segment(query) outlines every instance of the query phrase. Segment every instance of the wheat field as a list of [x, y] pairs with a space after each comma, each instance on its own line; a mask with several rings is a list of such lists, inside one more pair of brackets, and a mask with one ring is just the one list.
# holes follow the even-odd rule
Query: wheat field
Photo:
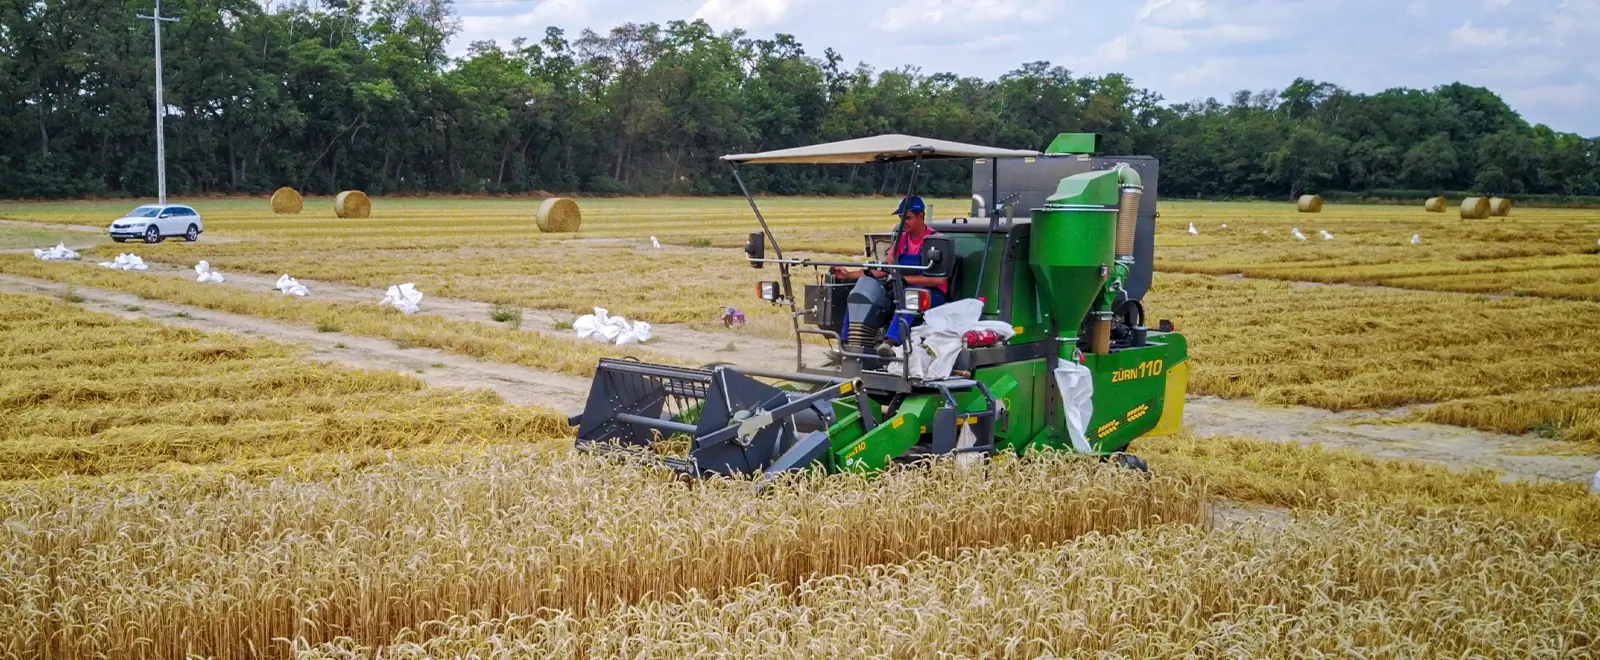
[[[680, 482], [664, 472], [572, 454], [566, 421], [556, 411], [507, 404], [492, 392], [430, 387], [412, 376], [309, 362], [304, 348], [93, 313], [63, 299], [0, 293], [0, 658], [308, 657], [1596, 657], [1600, 646], [1600, 509], [1581, 484], [1509, 482], [1493, 471], [1464, 472], [1258, 438], [1177, 436], [1138, 442], [1156, 474], [1145, 478], [1088, 459], [1050, 455], [894, 471], [877, 479], [796, 477], [759, 496], [743, 481]], [[1344, 410], [1414, 406], [1407, 418], [1595, 444], [1600, 347], [1593, 284], [1592, 213], [1527, 209], [1458, 234], [1417, 208], [1332, 206], [1310, 226], [1286, 204], [1163, 203], [1151, 318], [1170, 318], [1191, 338], [1194, 392]], [[374, 289], [409, 280], [432, 296], [578, 314], [597, 304], [665, 327], [776, 339], [787, 326], [786, 311], [754, 304], [754, 283], [773, 274], [744, 266], [736, 249], [753, 226], [742, 200], [586, 199], [581, 234], [539, 235], [527, 200], [382, 199], [372, 219], [272, 215], [263, 199], [201, 201], [208, 235], [197, 244], [87, 246], [86, 262], [128, 251], [184, 269], [203, 258], [227, 272], [276, 274]], [[600, 356], [674, 361], [653, 346], [614, 347], [477, 322], [151, 274], [119, 272], [0, 254], [0, 273], [132, 294], [145, 299], [366, 336], [560, 374], [587, 376]], [[884, 231], [891, 202], [854, 199], [782, 199], [764, 209], [795, 252], [850, 254], [864, 231]], [[103, 224], [126, 204], [5, 204], [0, 217], [58, 226]], [[731, 303], [752, 315], [745, 330], [721, 328], [714, 311]], [[1313, 240], [1287, 243], [1296, 225]], [[935, 213], [965, 202], [934, 199]]]
[[[1600, 585], [1596, 555], [1564, 550], [1559, 533], [1545, 526], [1515, 531], [1482, 519], [1424, 517], [1351, 505], [1334, 514], [1304, 514], [1286, 529], [1212, 531], [1185, 525], [1085, 537], [1051, 549], [1024, 551], [1006, 548], [970, 552], [952, 559], [929, 559], [804, 582], [797, 587], [761, 581], [720, 597], [699, 596], [632, 606], [611, 614], [582, 618], [563, 613], [507, 617], [457, 616], [394, 637], [382, 657], [632, 657], [639, 658], [730, 657], [1130, 657], [1586, 657], [1595, 651]], [[301, 658], [363, 657], [375, 651], [353, 639], [302, 648]]]
[[[1466, 222], [1406, 206], [1329, 205], [1322, 215], [1297, 214], [1292, 204], [1162, 201], [1157, 238], [1157, 279], [1146, 304], [1152, 319], [1171, 319], [1193, 339], [1195, 393], [1343, 410], [1439, 404], [1493, 396], [1520, 396], [1557, 409], [1549, 418], [1523, 425], [1499, 412], [1432, 414], [1428, 419], [1493, 431], [1540, 431], [1559, 438], [1584, 441], [1582, 403], [1562, 392], [1600, 382], [1595, 333], [1600, 326], [1600, 211], [1520, 208], [1510, 217]], [[133, 249], [150, 261], [186, 268], [202, 258], [225, 271], [292, 275], [375, 289], [410, 280], [431, 296], [531, 308], [578, 316], [597, 306], [658, 325], [673, 324], [737, 341], [748, 336], [781, 341], [792, 336], [788, 311], [754, 299], [755, 284], [776, 274], [747, 267], [736, 247], [757, 227], [743, 199], [647, 198], [585, 199], [581, 234], [540, 234], [532, 222], [537, 199], [386, 199], [377, 217], [339, 220], [329, 213], [277, 216], [259, 199], [213, 199], [201, 204], [209, 232], [239, 239], [234, 242], [93, 247], [89, 259]], [[183, 283], [124, 273], [86, 272], [77, 264], [41, 264], [22, 255], [0, 255], [0, 272], [43, 278], [297, 323], [324, 323], [341, 330], [569, 374], [586, 375], [600, 355], [674, 361], [647, 348], [620, 349], [541, 338], [531, 347], [523, 334], [478, 324], [384, 315], [365, 307], [200, 290]], [[790, 252], [840, 255], [860, 250], [862, 233], [889, 229], [893, 199], [764, 199], [765, 216]], [[113, 202], [7, 205], [0, 214], [48, 225], [94, 223], [123, 209]], [[750, 322], [736, 331], [723, 328], [719, 311], [726, 305], [744, 310]], [[929, 200], [934, 218], [966, 212], [966, 200]], [[1308, 284], [1378, 285], [1406, 291]], [[1311, 240], [1291, 238], [1295, 227]]]
[[564, 419], [552, 410], [504, 406], [497, 395], [487, 391], [424, 390], [423, 382], [400, 374], [346, 370], [307, 361], [300, 350], [283, 345], [166, 326], [152, 321], [127, 321], [84, 311], [64, 302], [35, 296], [0, 295], [0, 418], [0, 480], [127, 473], [366, 448], [395, 449], [441, 442], [466, 442], [520, 436], [540, 437], [564, 432]]

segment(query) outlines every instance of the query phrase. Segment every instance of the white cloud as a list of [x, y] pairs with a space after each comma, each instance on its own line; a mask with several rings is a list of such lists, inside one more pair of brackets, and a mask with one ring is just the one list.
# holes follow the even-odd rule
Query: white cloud
[[694, 18], [703, 19], [719, 29], [726, 27], [737, 27], [752, 31], [774, 25], [786, 18], [793, 8], [793, 0], [706, 0], [694, 13]]
[[1096, 48], [1093, 57], [1094, 61], [1108, 65], [1119, 63], [1128, 59], [1128, 46], [1129, 38], [1126, 33], [1115, 37]]
[[1035, 20], [1053, 13], [1053, 3], [1042, 0], [905, 0], [884, 12], [872, 25], [885, 32], [895, 32], [932, 27], [961, 29], [974, 24]]
[[1587, 59], [1594, 59], [1596, 44], [1600, 42], [1600, 0], [1562, 0], [1548, 19], [1548, 27], [1558, 45], [1582, 45], [1587, 49], [1588, 55]]
[[528, 11], [511, 16], [497, 15], [467, 15], [462, 17], [462, 34], [472, 35], [472, 40], [521, 36], [538, 36], [529, 34], [550, 25], [569, 26], [580, 26], [589, 20], [589, 0], [544, 0]]
[[1507, 28], [1486, 29], [1474, 26], [1472, 21], [1468, 20], [1460, 26], [1452, 30], [1449, 35], [1451, 45], [1457, 49], [1478, 48], [1504, 48], [1509, 42], [1509, 33]]
[[1216, 3], [1205, 0], [1146, 0], [1133, 24], [1128, 30], [1104, 43], [1090, 56], [1088, 64], [1097, 68], [1125, 61], [1131, 53], [1170, 53], [1189, 52], [1209, 46], [1263, 43], [1282, 36], [1282, 30], [1275, 25], [1279, 17], [1274, 13], [1256, 12], [1252, 2], [1234, 2], [1231, 8], [1218, 7]]
[[1581, 83], [1543, 85], [1507, 91], [1504, 96], [1513, 108], [1533, 106], [1549, 106], [1578, 109], [1591, 107], [1595, 100], [1600, 100], [1600, 93], [1596, 93], [1592, 86]]
[[1177, 24], [1193, 22], [1203, 20], [1208, 17], [1208, 9], [1206, 0], [1147, 0], [1141, 9], [1137, 21], [1142, 22], [1150, 22], [1158, 24]]

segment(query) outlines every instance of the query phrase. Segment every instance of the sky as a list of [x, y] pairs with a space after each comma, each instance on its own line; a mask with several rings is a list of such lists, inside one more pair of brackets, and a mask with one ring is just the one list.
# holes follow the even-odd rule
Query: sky
[[1234, 90], [1282, 89], [1299, 76], [1368, 94], [1396, 87], [1427, 88], [1456, 81], [1491, 88], [1530, 122], [1591, 137], [1600, 136], [1600, 0], [973, 0], [456, 0], [463, 26], [451, 49], [461, 54], [471, 41], [495, 39], [505, 45], [520, 35], [537, 42], [547, 25], [565, 28], [572, 36], [585, 27], [601, 31], [622, 23], [702, 18], [720, 31], [738, 27], [755, 36], [792, 33], [814, 57], [832, 46], [850, 65], [861, 61], [881, 70], [911, 64], [926, 74], [946, 72], [992, 79], [1030, 61], [1046, 60], [1082, 75], [1123, 73], [1172, 102], [1228, 97]]

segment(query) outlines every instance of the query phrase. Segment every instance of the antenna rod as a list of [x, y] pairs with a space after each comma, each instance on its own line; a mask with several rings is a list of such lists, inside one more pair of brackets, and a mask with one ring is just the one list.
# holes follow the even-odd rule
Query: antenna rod
[[163, 97], [162, 34], [162, 22], [178, 22], [176, 17], [165, 17], [161, 15], [161, 0], [156, 0], [154, 15], [137, 14], [138, 18], [151, 20], [154, 28], [155, 77], [156, 158], [158, 185], [158, 203], [167, 204], [167, 193], [164, 146], [164, 119], [166, 108]]

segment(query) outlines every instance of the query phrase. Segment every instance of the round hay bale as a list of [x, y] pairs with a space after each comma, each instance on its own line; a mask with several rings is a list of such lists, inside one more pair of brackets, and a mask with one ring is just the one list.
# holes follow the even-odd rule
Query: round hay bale
[[1483, 219], [1489, 217], [1491, 203], [1489, 198], [1481, 197], [1470, 197], [1463, 200], [1460, 207], [1460, 218], [1465, 219]]
[[1447, 198], [1440, 196], [1427, 199], [1424, 206], [1427, 212], [1443, 213], [1447, 206]]
[[1317, 195], [1303, 195], [1299, 197], [1297, 204], [1298, 211], [1304, 213], [1320, 213], [1323, 207], [1324, 202], [1323, 198]]
[[1508, 216], [1511, 211], [1512, 203], [1509, 199], [1496, 197], [1490, 198], [1490, 216], [1497, 217], [1503, 217]]
[[303, 209], [304, 201], [302, 195], [292, 188], [285, 186], [276, 190], [271, 197], [271, 205], [274, 212], [281, 214], [299, 214]]
[[338, 218], [368, 218], [371, 210], [371, 201], [365, 193], [357, 190], [340, 192], [335, 198], [333, 207]]
[[581, 213], [576, 201], [569, 198], [554, 197], [545, 200], [541, 203], [536, 213], [536, 223], [540, 231], [548, 233], [577, 232], [581, 224]]

